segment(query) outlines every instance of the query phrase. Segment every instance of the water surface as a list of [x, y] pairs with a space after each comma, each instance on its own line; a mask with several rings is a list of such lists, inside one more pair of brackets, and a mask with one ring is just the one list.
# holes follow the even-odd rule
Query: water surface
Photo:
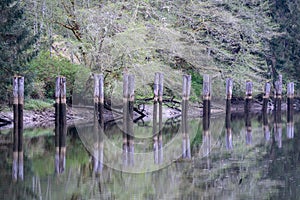
[[[134, 132], [135, 136], [133, 145], [134, 149], [125, 151], [122, 146], [123, 138], [120, 123], [107, 125], [105, 135], [95, 138], [92, 125], [88, 124], [75, 127], [69, 127], [66, 142], [65, 166], [57, 171], [57, 163], [54, 128], [24, 129], [23, 167], [23, 178], [13, 178], [13, 156], [12, 145], [1, 145], [0, 152], [0, 181], [1, 199], [145, 199], [209, 199], [214, 198], [221, 199], [272, 199], [295, 198], [300, 195], [300, 137], [298, 133], [300, 129], [300, 114], [294, 114], [293, 122], [287, 125], [285, 113], [282, 113], [280, 123], [275, 123], [276, 118], [272, 115], [268, 116], [268, 125], [264, 124], [262, 116], [252, 116], [250, 125], [245, 123], [243, 116], [232, 117], [231, 127], [225, 125], [225, 116], [219, 116], [211, 119], [209, 130], [202, 131], [202, 119], [188, 119], [189, 137], [182, 137], [180, 125], [180, 118], [165, 120], [162, 132], [162, 148], [153, 149], [152, 130], [152, 122], [139, 122], [134, 124]], [[11, 131], [2, 131], [1, 138], [10, 138]], [[294, 134], [290, 131], [294, 127]]]

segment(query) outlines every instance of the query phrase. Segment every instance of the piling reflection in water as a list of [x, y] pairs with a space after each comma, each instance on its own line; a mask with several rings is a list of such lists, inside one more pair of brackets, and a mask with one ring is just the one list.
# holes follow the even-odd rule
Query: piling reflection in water
[[92, 157], [93, 165], [93, 172], [97, 174], [101, 173], [103, 169], [103, 140], [102, 142], [100, 138], [99, 140], [101, 141], [96, 142], [94, 145], [94, 149]]
[[18, 138], [18, 140], [13, 139], [13, 154], [12, 171], [12, 177], [14, 181], [21, 180], [25, 179], [24, 178], [24, 167], [23, 150], [23, 145], [22, 147], [23, 140], [23, 136], [19, 135], [18, 137], [15, 135], [14, 134], [14, 138]]
[[125, 144], [123, 144], [123, 148], [122, 157], [123, 165], [126, 166], [134, 166], [134, 140], [132, 136], [132, 139], [128, 140], [129, 141]]
[[58, 174], [63, 173], [65, 169], [66, 159], [66, 134], [65, 134], [61, 132], [56, 132], [55, 135], [55, 173]]
[[[96, 109], [95, 111], [96, 119], [95, 118], [93, 130], [94, 132], [93, 136], [96, 136], [95, 141], [93, 145], [92, 156], [93, 172], [96, 174], [98, 174], [102, 172], [103, 168], [103, 155], [104, 157], [103, 150], [103, 145], [104, 147], [103, 141], [104, 137], [103, 139], [104, 132], [103, 134], [104, 127], [102, 127], [102, 123], [99, 122], [97, 116], [98, 113]], [[101, 118], [100, 119], [101, 121]]]
[[231, 120], [231, 108], [230, 103], [231, 105], [230, 101], [232, 100], [228, 99], [227, 98], [226, 105], [226, 113], [225, 122], [226, 134], [225, 138], [226, 144], [226, 149], [229, 150], [233, 149], [232, 138]]
[[287, 90], [287, 138], [294, 138], [294, 127], [293, 112], [293, 108], [294, 90], [294, 83], [292, 82], [290, 83], [288, 83]]
[[270, 141], [270, 131], [268, 121], [268, 117], [267, 113], [263, 112], [262, 114], [263, 120], [263, 129], [264, 137], [266, 142]]
[[279, 148], [282, 148], [282, 126], [281, 111], [281, 107], [277, 107], [275, 110], [274, 117], [274, 136], [275, 140], [277, 143]]

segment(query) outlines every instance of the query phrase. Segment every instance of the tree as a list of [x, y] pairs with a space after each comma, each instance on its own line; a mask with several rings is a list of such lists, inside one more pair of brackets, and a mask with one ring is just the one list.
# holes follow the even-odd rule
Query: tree
[[271, 41], [272, 52], [273, 58], [272, 63], [275, 73], [283, 73], [289, 79], [294, 81], [298, 83], [300, 69], [299, 65], [300, 59], [300, 38], [299, 34], [300, 28], [300, 6], [299, 1], [291, 0], [276, 0], [271, 2], [271, 11], [273, 19], [280, 25], [280, 32], [282, 33]]
[[1, 69], [0, 78], [1, 79], [0, 86], [0, 102], [2, 103], [7, 101], [11, 92], [10, 87], [11, 79], [14, 74], [25, 75], [26, 71], [25, 67], [27, 62], [35, 56], [35, 52], [33, 49], [33, 45], [38, 37], [32, 34], [30, 29], [31, 25], [29, 21], [26, 20], [25, 13], [24, 5], [21, 1], [13, 0], [2, 0], [0, 3], [0, 48], [1, 52], [0, 57], [0, 65]]

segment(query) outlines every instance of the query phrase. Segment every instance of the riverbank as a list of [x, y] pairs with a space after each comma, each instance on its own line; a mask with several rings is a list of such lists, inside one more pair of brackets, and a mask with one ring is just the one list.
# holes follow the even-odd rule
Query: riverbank
[[[50, 107], [39, 110], [24, 110], [24, 128], [35, 127], [47, 127], [54, 126], [55, 117], [54, 113], [55, 113], [54, 107]], [[67, 106], [67, 123], [85, 122], [89, 122], [93, 120], [93, 107], [73, 107]], [[12, 108], [6, 108], [5, 111], [0, 111], [0, 118], [1, 120], [0, 129], [8, 129], [13, 127], [13, 115]], [[149, 121], [152, 120], [153, 106], [150, 104], [145, 104], [143, 108], [139, 108], [137, 112], [134, 113], [134, 119], [141, 119], [145, 121]], [[105, 122], [108, 122], [122, 119], [122, 109], [113, 109], [111, 110], [105, 109], [104, 114], [104, 118]], [[202, 105], [200, 104], [191, 103], [189, 107], [188, 113], [188, 117], [193, 118], [202, 117]], [[172, 108], [167, 106], [163, 106], [163, 118], [170, 118], [182, 115], [181, 114], [180, 107], [176, 108]], [[244, 112], [244, 100], [241, 98], [232, 100], [232, 105], [231, 110], [232, 114]], [[212, 116], [220, 114], [225, 113], [225, 107], [224, 103], [219, 103], [213, 102], [211, 110]], [[260, 113], [262, 108], [262, 102], [254, 98], [251, 111], [253, 113]], [[298, 97], [294, 103], [295, 110], [299, 110], [300, 106], [300, 101]], [[268, 107], [268, 112], [270, 112], [274, 109], [271, 101]], [[283, 100], [282, 107], [282, 111], [286, 110], [286, 104]]]

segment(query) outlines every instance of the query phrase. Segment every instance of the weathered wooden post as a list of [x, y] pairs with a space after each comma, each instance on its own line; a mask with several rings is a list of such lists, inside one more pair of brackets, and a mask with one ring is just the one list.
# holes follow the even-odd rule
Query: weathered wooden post
[[188, 110], [189, 100], [191, 85], [191, 75], [183, 75], [183, 79], [182, 96], [182, 112], [181, 116], [182, 120], [181, 119], [182, 125], [182, 130], [183, 138], [182, 151], [183, 155], [181, 156], [184, 158], [189, 158], [191, 157], [189, 137], [188, 128], [188, 124], [187, 120], [188, 116]]
[[66, 118], [66, 79], [65, 77], [61, 77], [60, 88], [61, 101], [60, 108], [60, 123], [61, 127], [60, 138], [60, 173], [64, 172], [65, 166], [66, 146], [67, 125]]
[[274, 99], [275, 114], [274, 115], [274, 130], [275, 140], [278, 144], [278, 147], [281, 148], [282, 146], [282, 126], [281, 113], [281, 109], [282, 91], [282, 75], [279, 75], [279, 77], [277, 81], [275, 82]]
[[251, 144], [252, 142], [252, 133], [251, 120], [250, 111], [251, 113], [252, 100], [253, 84], [250, 80], [246, 81], [246, 88], [245, 105], [245, 111], [244, 109], [245, 114], [245, 118], [246, 136], [246, 144]]
[[129, 163], [130, 165], [134, 165], [134, 138], [133, 121], [133, 117], [134, 99], [134, 95], [135, 79], [134, 75], [129, 75], [128, 78], [128, 101], [129, 99], [128, 106], [128, 135], [127, 135], [129, 155]]
[[287, 121], [292, 121], [293, 119], [293, 108], [294, 92], [294, 84], [295, 83], [292, 82], [288, 83], [287, 88]]
[[13, 177], [13, 180], [17, 181], [18, 167], [17, 169], [18, 161], [18, 126], [19, 122], [18, 109], [18, 87], [18, 76], [14, 76], [13, 79], [13, 169], [12, 173]]
[[186, 118], [185, 123], [186, 123], [185, 127], [186, 139], [187, 152], [186, 157], [190, 159], [191, 157], [191, 150], [189, 134], [188, 117], [189, 104], [189, 100], [191, 91], [191, 84], [192, 82], [191, 75], [188, 75], [187, 78], [187, 90], [186, 88], [187, 92], [186, 94], [187, 96], [185, 110], [185, 114]]
[[208, 156], [210, 152], [211, 146], [211, 141], [210, 130], [210, 126], [211, 100], [211, 83], [210, 76], [208, 75], [204, 75], [203, 78], [203, 144], [204, 156], [207, 156], [207, 167], [209, 170], [210, 166], [210, 161]]
[[268, 108], [268, 104], [270, 96], [271, 90], [271, 85], [268, 81], [266, 84], [265, 82], [264, 89], [263, 101], [262, 110], [263, 125], [263, 129], [264, 135], [266, 141], [269, 141], [270, 139], [270, 133], [268, 121], [268, 113], [267, 115]]
[[104, 121], [104, 116], [103, 118], [104, 112], [104, 79], [102, 74], [95, 74], [94, 77], [94, 134], [96, 138], [95, 137], [96, 140], [94, 144], [93, 159], [93, 170], [96, 174], [101, 172], [103, 167], [103, 141]]
[[162, 108], [163, 96], [164, 80], [164, 75], [161, 73], [159, 73], [159, 88], [158, 92], [159, 100], [159, 128], [158, 141], [159, 149], [161, 149], [162, 145], [162, 127], [163, 129], [162, 120]]
[[282, 91], [282, 75], [279, 75], [279, 79], [275, 82], [275, 92], [274, 90], [275, 94], [274, 96], [275, 100], [275, 112], [281, 112], [281, 107]]
[[211, 83], [210, 76], [208, 75], [204, 75], [203, 78], [203, 130], [204, 132], [208, 130], [209, 130], [210, 123], [210, 119], [211, 107], [210, 109], [211, 103]]
[[60, 146], [59, 148], [60, 132], [60, 98], [61, 94], [60, 96], [61, 91], [60, 86], [60, 77], [56, 77], [55, 86], [55, 105], [54, 103], [55, 110], [55, 152], [56, 150], [55, 157], [55, 170], [58, 174], [59, 172], [59, 152]]
[[104, 132], [104, 78], [103, 74], [100, 74], [99, 77], [99, 99], [98, 110], [99, 116], [98, 114], [99, 118], [99, 124], [102, 132], [103, 130]]
[[13, 126], [14, 124], [13, 131], [13, 180], [17, 180], [18, 178], [22, 180], [23, 180], [23, 120], [24, 98], [24, 77], [18, 76], [14, 76], [13, 79]]
[[55, 172], [58, 173], [59, 173], [59, 155], [60, 149], [59, 145], [60, 135], [60, 99], [60, 77], [56, 77], [55, 84], [55, 105], [54, 103], [55, 111]]
[[94, 126], [95, 132], [98, 132], [99, 116], [98, 118], [99, 114], [98, 112], [99, 110], [98, 106], [99, 104], [99, 99], [100, 93], [99, 89], [100, 91], [99, 83], [100, 75], [98, 74], [94, 74]]
[[127, 157], [127, 153], [128, 151], [127, 146], [128, 146], [127, 142], [127, 138], [128, 130], [127, 123], [129, 119], [128, 118], [128, 74], [124, 73], [123, 76], [123, 146], [124, 158]]
[[289, 138], [293, 138], [294, 136], [294, 131], [293, 114], [293, 108], [294, 90], [294, 84], [293, 82], [289, 82], [287, 86], [287, 137]]
[[57, 173], [61, 173], [64, 171], [65, 167], [66, 145], [67, 126], [66, 113], [66, 82], [66, 78], [61, 76], [56, 77], [55, 96], [55, 147], [56, 151], [55, 156], [55, 170]]
[[23, 150], [23, 118], [24, 100], [24, 77], [19, 77], [18, 80], [18, 117], [19, 115], [18, 120], [19, 120], [18, 125], [18, 152], [22, 152]]
[[226, 135], [226, 140], [225, 138], [226, 143], [226, 147], [229, 151], [230, 150], [233, 148], [232, 142], [232, 138], [231, 121], [231, 102], [233, 86], [233, 79], [229, 78], [227, 78], [226, 81], [226, 115], [225, 119]]
[[266, 84], [265, 82], [264, 91], [263, 100], [262, 113], [265, 114], [266, 114], [268, 109], [268, 105], [271, 89], [271, 85], [268, 81]]
[[153, 135], [153, 141], [154, 159], [154, 163], [157, 164], [158, 164], [158, 140], [157, 123], [157, 105], [158, 101], [159, 83], [159, 74], [157, 71], [155, 74], [154, 80], [153, 93], [154, 91], [153, 109], [153, 127], [152, 131]]
[[249, 113], [251, 112], [252, 100], [253, 84], [252, 82], [248, 80], [247, 82], [246, 80], [246, 89], [245, 104], [245, 113]]
[[230, 128], [231, 126], [231, 102], [233, 86], [233, 79], [229, 78], [227, 78], [226, 81], [226, 117], [225, 124], [226, 128]]

